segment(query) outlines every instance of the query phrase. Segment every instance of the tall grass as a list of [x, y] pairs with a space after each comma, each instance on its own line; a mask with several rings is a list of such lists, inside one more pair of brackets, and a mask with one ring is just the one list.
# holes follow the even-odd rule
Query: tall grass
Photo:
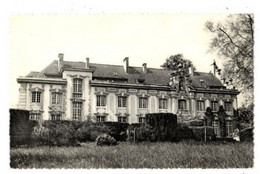
[[124, 142], [116, 146], [109, 146], [99, 147], [94, 145], [94, 143], [88, 143], [81, 147], [50, 147], [18, 148], [11, 148], [10, 155], [11, 160], [10, 165], [13, 168], [248, 168], [253, 166], [253, 143], [228, 143], [224, 144], [212, 143], [187, 142], [171, 143], [128, 143]]

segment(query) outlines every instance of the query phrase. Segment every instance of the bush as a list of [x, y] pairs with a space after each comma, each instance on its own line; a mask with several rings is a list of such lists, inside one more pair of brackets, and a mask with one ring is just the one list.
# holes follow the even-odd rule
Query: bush
[[49, 145], [64, 146], [68, 146], [72, 145], [73, 146], [77, 146], [78, 144], [77, 136], [76, 131], [83, 123], [78, 121], [57, 120], [56, 120], [46, 120], [45, 122], [44, 120], [43, 126], [46, 128], [48, 128], [48, 139], [41, 137], [40, 138], [43, 142], [42, 141], [43, 144], [48, 143]]
[[129, 125], [128, 123], [112, 122], [104, 122], [105, 125], [108, 126], [109, 131], [108, 134], [113, 137], [118, 141], [126, 141], [127, 137], [127, 130]]
[[194, 120], [187, 122], [187, 125], [190, 126], [204, 126], [204, 120]]
[[149, 126], [147, 127], [154, 138], [151, 139], [154, 139], [156, 141], [172, 141], [175, 139], [175, 135], [177, 126], [177, 116], [171, 113], [156, 113], [152, 114], [146, 114], [146, 124]]
[[[195, 140], [203, 141], [205, 138], [205, 128], [203, 127], [195, 126], [197, 127], [193, 127], [191, 128], [193, 132]], [[206, 130], [206, 140], [209, 141], [216, 140], [216, 135], [215, 135], [213, 127], [207, 127]]]
[[95, 141], [97, 137], [101, 134], [109, 133], [109, 128], [105, 124], [92, 122], [85, 122], [77, 131], [77, 137], [80, 142], [93, 141]]
[[111, 145], [117, 145], [117, 142], [115, 138], [111, 136], [106, 134], [101, 134], [103, 135], [100, 135], [97, 137], [95, 142], [97, 146], [101, 146], [106, 145], [110, 146]]
[[30, 137], [31, 131], [29, 128], [29, 111], [25, 110], [15, 109], [11, 109], [9, 110], [10, 116], [10, 146], [13, 147], [19, 145], [26, 145]]
[[252, 128], [247, 128], [240, 131], [239, 135], [240, 137], [240, 141], [253, 141], [253, 128], [251, 127]]
[[127, 138], [127, 129], [129, 125], [128, 123], [110, 122], [85, 122], [77, 131], [77, 135], [78, 139], [80, 142], [91, 141], [95, 141], [97, 137], [101, 134], [107, 134], [113, 137], [118, 141], [125, 141]]
[[176, 135], [175, 140], [180, 141], [180, 140], [189, 139], [195, 139], [195, 137], [193, 133], [192, 129], [189, 128], [187, 124], [183, 123], [179, 123], [177, 124]]

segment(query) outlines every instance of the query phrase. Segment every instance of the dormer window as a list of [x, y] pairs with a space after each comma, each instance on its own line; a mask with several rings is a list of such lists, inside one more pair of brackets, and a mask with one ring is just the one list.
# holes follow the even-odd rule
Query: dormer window
[[77, 79], [73, 79], [73, 98], [81, 98], [82, 96], [82, 86], [83, 82], [82, 84], [82, 79], [81, 79], [75, 78]]

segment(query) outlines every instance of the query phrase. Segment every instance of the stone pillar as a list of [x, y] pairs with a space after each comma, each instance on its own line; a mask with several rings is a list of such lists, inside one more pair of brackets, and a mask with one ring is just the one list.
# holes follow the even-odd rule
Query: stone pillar
[[172, 98], [172, 110], [173, 114], [177, 114], [178, 108], [178, 102], [177, 98]]
[[206, 110], [209, 106], [212, 110], [211, 105], [209, 99], [206, 99], [205, 104], [205, 108]]
[[191, 113], [190, 111], [191, 115], [191, 116], [195, 117], [196, 115], [196, 108], [197, 110], [196, 105], [196, 100], [195, 99], [191, 99]]

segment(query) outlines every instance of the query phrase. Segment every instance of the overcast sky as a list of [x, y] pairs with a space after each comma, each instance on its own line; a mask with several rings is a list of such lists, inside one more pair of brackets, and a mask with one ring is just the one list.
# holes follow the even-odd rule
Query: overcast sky
[[223, 21], [227, 15], [207, 15], [203, 14], [169, 15], [159, 15], [137, 14], [133, 15], [94, 14], [90, 15], [12, 15], [10, 19], [10, 54], [11, 76], [10, 80], [11, 92], [11, 106], [15, 107], [18, 102], [19, 86], [16, 81], [17, 76], [25, 76], [31, 71], [40, 71], [57, 58], [59, 53], [64, 53], [64, 59], [72, 61], [85, 61], [86, 56], [90, 58], [90, 62], [95, 63], [111, 64], [122, 65], [124, 57], [129, 57], [130, 66], [141, 66], [144, 62], [149, 67], [159, 68], [166, 58], [179, 53], [183, 54], [186, 59], [190, 59], [194, 64], [198, 72], [199, 71], [209, 72], [212, 67], [210, 66], [215, 58], [220, 68], [222, 62], [213, 54], [207, 53], [210, 40], [211, 34], [205, 30], [204, 25], [207, 20], [216, 21]]

